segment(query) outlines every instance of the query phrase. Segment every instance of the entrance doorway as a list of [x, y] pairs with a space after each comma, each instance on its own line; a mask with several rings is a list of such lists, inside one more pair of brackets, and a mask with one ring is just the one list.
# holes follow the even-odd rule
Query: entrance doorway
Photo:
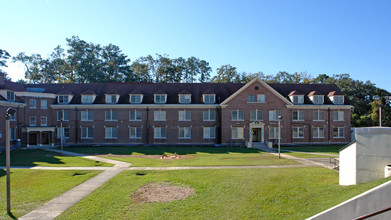
[[42, 145], [49, 145], [50, 143], [50, 136], [51, 136], [50, 132], [42, 132], [41, 135], [42, 139], [41, 142], [42, 140]]
[[30, 132], [29, 135], [29, 145], [38, 145], [38, 133], [36, 132]]
[[252, 131], [252, 142], [262, 142], [262, 128], [253, 128]]

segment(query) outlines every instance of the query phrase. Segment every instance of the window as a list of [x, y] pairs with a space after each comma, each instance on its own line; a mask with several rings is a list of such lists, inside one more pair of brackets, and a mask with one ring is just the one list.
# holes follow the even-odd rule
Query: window
[[105, 138], [108, 139], [116, 139], [117, 137], [117, 127], [105, 127]]
[[154, 121], [166, 121], [166, 111], [162, 110], [155, 110], [154, 113]]
[[333, 114], [333, 120], [336, 121], [344, 121], [344, 112], [342, 111], [334, 111]]
[[244, 128], [242, 127], [232, 127], [232, 139], [243, 139], [244, 137]]
[[154, 100], [156, 104], [162, 104], [166, 103], [166, 95], [155, 94], [154, 96]]
[[110, 111], [105, 111], [105, 120], [108, 121], [117, 121], [117, 112], [112, 110], [108, 110]]
[[304, 121], [304, 112], [299, 110], [294, 110], [292, 113], [292, 117], [293, 121]]
[[[63, 138], [69, 138], [69, 127], [63, 127]], [[61, 132], [60, 134], [61, 129], [59, 126], [57, 129], [57, 137], [60, 138], [61, 138]]]
[[335, 127], [337, 128], [333, 128], [333, 137], [336, 138], [344, 138], [344, 127]]
[[66, 95], [62, 95], [58, 96], [58, 103], [61, 104], [68, 104], [69, 103], [69, 99], [68, 101], [69, 97]]
[[314, 95], [313, 98], [313, 100], [312, 100], [314, 104], [323, 104], [324, 102], [324, 96], [322, 95]]
[[130, 110], [129, 115], [129, 120], [132, 121], [141, 121], [142, 119], [142, 112], [137, 110]]
[[41, 109], [47, 109], [47, 100], [41, 100]]
[[57, 112], [57, 121], [61, 121], [61, 120], [65, 121], [69, 121], [69, 112], [64, 110], [60, 110], [58, 111]]
[[259, 94], [255, 95], [248, 95], [248, 103], [265, 103], [265, 95], [263, 94]]
[[16, 128], [10, 128], [10, 140], [15, 140], [16, 138]]
[[12, 91], [7, 91], [7, 100], [10, 101], [15, 101], [15, 93]]
[[165, 139], [166, 137], [166, 127], [154, 127], [154, 138], [157, 139]]
[[32, 126], [36, 126], [36, 116], [30, 116], [29, 119], [29, 125]]
[[93, 137], [93, 127], [81, 127], [81, 138], [84, 139], [92, 139]]
[[293, 127], [292, 130], [292, 137], [295, 138], [304, 138], [304, 127]]
[[324, 138], [324, 128], [322, 127], [314, 127], [313, 130], [313, 138]]
[[181, 121], [191, 121], [191, 111], [189, 110], [179, 110], [178, 113], [178, 117], [179, 115], [178, 120]]
[[130, 103], [135, 104], [140, 104], [142, 101], [142, 95], [130, 95]]
[[178, 138], [183, 139], [190, 139], [191, 137], [191, 127], [179, 127], [178, 130], [179, 128], [178, 134], [179, 132], [178, 137]]
[[204, 110], [203, 113], [203, 121], [215, 121], [216, 119], [216, 112], [213, 110]]
[[47, 117], [45, 116], [41, 116], [40, 119], [40, 125], [43, 126], [47, 126]]
[[325, 112], [323, 111], [317, 110], [319, 111], [314, 111], [313, 114], [313, 120], [316, 121], [324, 121], [325, 119]]
[[129, 128], [130, 130], [130, 134], [129, 138], [134, 139], [143, 137], [141, 135], [141, 131], [142, 131], [141, 127], [131, 127]]
[[254, 111], [250, 111], [250, 121], [262, 121], [263, 119], [262, 111], [260, 110], [252, 110]]
[[203, 100], [205, 104], [214, 104], [215, 102], [215, 97], [214, 93], [213, 95], [211, 94], [207, 94], [209, 95], [203, 95]]
[[82, 95], [82, 101], [80, 101], [84, 104], [89, 104], [93, 103], [93, 96], [91, 95]]
[[191, 102], [191, 95], [179, 95], [179, 103], [186, 104], [192, 103]]
[[344, 96], [333, 96], [333, 103], [336, 104], [344, 104]]
[[31, 108], [35, 109], [36, 107], [36, 99], [31, 99], [29, 100], [30, 108]]
[[291, 97], [293, 98], [292, 99], [293, 103], [298, 104], [303, 104], [304, 102], [304, 96], [302, 95], [295, 95]]
[[106, 103], [113, 104], [117, 103], [117, 95], [106, 95], [106, 101], [105, 99]]
[[281, 111], [279, 110], [270, 110], [269, 113], [269, 121], [278, 121], [278, 117], [281, 116]]
[[83, 110], [85, 111], [81, 111], [81, 121], [93, 121], [93, 112], [89, 110]]
[[206, 139], [211, 139], [216, 138], [216, 131], [215, 127], [203, 127], [203, 138]]
[[278, 139], [279, 133], [279, 128], [277, 127], [270, 127], [269, 130], [269, 139]]
[[232, 113], [232, 121], [243, 121], [244, 119], [244, 111], [242, 110], [233, 110]]

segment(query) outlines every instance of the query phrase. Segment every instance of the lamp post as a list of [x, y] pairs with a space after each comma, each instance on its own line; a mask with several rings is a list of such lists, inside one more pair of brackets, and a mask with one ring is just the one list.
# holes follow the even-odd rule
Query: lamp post
[[280, 160], [280, 153], [281, 137], [281, 124], [282, 116], [278, 116], [278, 127], [279, 125], [278, 129], [279, 127], [278, 134], [278, 157]]
[[[379, 127], [382, 127], [382, 117], [381, 112], [382, 114], [381, 107], [381, 102], [379, 105]], [[373, 98], [375, 101], [379, 101], [380, 100], [380, 96], [373, 96]]]
[[11, 198], [10, 191], [11, 193], [10, 186], [10, 117], [14, 115], [16, 111], [16, 110], [12, 108], [8, 108], [6, 112], [6, 157], [6, 180], [7, 200], [7, 214], [11, 215]]

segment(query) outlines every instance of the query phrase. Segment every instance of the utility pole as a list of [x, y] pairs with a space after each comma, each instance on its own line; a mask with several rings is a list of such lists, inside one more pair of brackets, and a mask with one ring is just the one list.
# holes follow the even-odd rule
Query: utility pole
[[6, 181], [7, 201], [7, 214], [11, 215], [11, 198], [10, 179], [10, 116], [15, 114], [16, 110], [12, 108], [8, 108], [6, 112], [6, 157]]

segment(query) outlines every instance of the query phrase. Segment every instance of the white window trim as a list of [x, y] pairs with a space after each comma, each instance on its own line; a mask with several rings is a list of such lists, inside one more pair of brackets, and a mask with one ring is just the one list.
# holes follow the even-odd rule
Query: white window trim
[[[167, 127], [154, 127], [154, 139], [167, 139]], [[164, 128], [166, 129], [166, 136], [164, 137], [161, 136], [161, 129]], [[156, 135], [155, 128], [159, 128], [160, 129], [160, 133], [159, 131], [160, 134], [160, 137], [156, 137]]]
[[61, 121], [58, 119], [58, 112], [61, 112], [62, 113], [62, 117], [63, 121], [70, 121], [69, 120], [69, 111], [68, 114], [68, 119], [66, 120], [64, 118], [65, 114], [65, 110], [58, 110], [57, 113], [57, 121]]
[[[40, 119], [40, 126], [47, 126], [48, 125], [47, 116], [41, 116]], [[42, 119], [45, 118], [46, 119], [46, 123], [44, 124], [42, 124]]]
[[[295, 139], [304, 139], [305, 135], [305, 131], [304, 127], [292, 127], [292, 138]], [[300, 137], [299, 133], [300, 134], [299, 130], [302, 129], [303, 131], [303, 135], [304, 136]], [[296, 132], [298, 136], [294, 136], [294, 134], [293, 136], [295, 128], [297, 130]]]
[[[142, 111], [135, 109], [133, 110], [129, 110], [129, 121], [138, 121], [142, 121]], [[133, 120], [131, 118], [131, 112], [134, 112], [135, 116], [135, 119]], [[137, 112], [140, 112], [141, 114], [141, 118], [139, 119], [137, 119]]]
[[[62, 105], [63, 104], [69, 104], [71, 100], [72, 96], [66, 95], [58, 95], [57, 98], [58, 104]], [[66, 103], [62, 102], [61, 104], [60, 101], [60, 97], [67, 97], [67, 99], [68, 99]]]
[[[217, 101], [216, 100], [215, 94], [203, 94], [203, 103], [206, 104], [213, 104]], [[210, 96], [213, 97], [213, 102], [206, 102], [205, 98], [206, 96]]]
[[[250, 121], [259, 121], [263, 121], [263, 111], [258, 109], [254, 109], [256, 110], [250, 110]], [[252, 112], [255, 111], [255, 115], [256, 119], [254, 120], [251, 118], [251, 112]], [[262, 118], [261, 120], [258, 120], [259, 116], [258, 118], [259, 114], [259, 111]]]
[[[113, 94], [106, 94], [105, 97], [105, 103], [108, 104], [115, 104], [117, 103], [119, 99], [119, 95]], [[114, 96], [115, 96], [115, 102], [111, 102], [111, 97]]]
[[[179, 94], [179, 103], [182, 104], [191, 104], [192, 99], [192, 95], [190, 94]], [[181, 98], [185, 99], [187, 96], [188, 96], [190, 100], [188, 101], [190, 102], [181, 102]]]
[[[117, 113], [114, 109], [114, 111], [110, 109], [111, 110], [107, 110], [105, 112], [105, 121], [118, 121], [118, 114], [117, 114], [116, 118], [117, 116], [117, 119], [113, 120], [112, 117], [113, 119], [113, 112], [116, 112]], [[110, 112], [110, 115], [111, 119], [109, 120], [107, 120], [106, 116], [106, 112], [110, 111], [108, 112]]]
[[[304, 104], [304, 95], [294, 95], [290, 96], [290, 98], [292, 102], [292, 103], [297, 104]], [[296, 96], [298, 100], [297, 101], [299, 102], [295, 102], [294, 100]]]
[[[232, 110], [231, 113], [231, 117], [232, 121], [244, 121], [244, 117], [245, 119], [244, 114], [244, 110], [236, 109], [238, 110]], [[236, 112], [237, 113], [237, 117], [235, 120], [233, 117], [233, 112]], [[243, 112], [243, 113], [242, 116], [243, 114], [243, 119], [240, 119], [239, 116], [240, 115], [239, 112]]]
[[[277, 112], [280, 112], [279, 116], [280, 114], [281, 116], [281, 110], [269, 110], [269, 121], [278, 121], [278, 117]], [[273, 118], [275, 117], [271, 118], [271, 113], [277, 117]]]
[[[334, 127], [333, 130], [333, 138], [339, 139], [344, 138], [345, 138], [345, 128], [343, 127]], [[337, 128], [338, 130], [338, 136], [335, 137], [334, 134], [334, 129]], [[343, 135], [344, 134], [342, 137], [340, 135], [339, 137], [340, 131], [339, 131], [341, 128], [344, 129]]]
[[[88, 119], [88, 117], [90, 110], [86, 109], [88, 110], [82, 110], [81, 112], [81, 121], [94, 121], [93, 116], [93, 111], [91, 111], [92, 113], [92, 119]], [[87, 112], [87, 119], [83, 119], [83, 113], [82, 112]]]
[[[317, 105], [321, 105], [324, 104], [324, 95], [312, 95], [314, 96], [310, 96], [311, 102], [312, 100], [313, 104]], [[315, 98], [318, 98], [321, 97], [322, 101], [321, 103], [317, 103], [315, 102]]]
[[[314, 136], [314, 131], [313, 134], [313, 138], [316, 139], [324, 139], [325, 137], [325, 133], [324, 135], [325, 130], [324, 127], [313, 127], [313, 129], [317, 129], [318, 131], [318, 136]], [[323, 128], [323, 137], [319, 136], [319, 132], [320, 128]]]
[[[167, 112], [164, 110], [154, 110], [154, 121], [165, 121], [167, 120]], [[159, 112], [159, 120], [156, 119], [155, 116], [155, 112]], [[165, 112], [165, 115], [164, 120], [160, 119], [162, 118], [161, 115], [162, 112]]]
[[[94, 95], [81, 95], [81, 103], [84, 104], [93, 104], [96, 96]], [[85, 102], [87, 101], [82, 99], [86, 98], [88, 98], [86, 97], [91, 97], [91, 101]]]
[[[43, 109], [47, 109], [47, 103], [48, 103], [46, 99], [42, 99], [40, 103], [41, 104], [40, 108]], [[42, 105], [43, 102], [46, 102], [46, 106]]]
[[[36, 116], [29, 116], [29, 126], [37, 126], [37, 120]], [[33, 124], [31, 123], [31, 119], [34, 118], [35, 118], [35, 123]]]
[[[29, 108], [32, 109], [37, 109], [37, 100], [35, 99], [30, 99], [29, 102]], [[35, 105], [34, 106], [30, 104], [33, 102], [31, 101], [35, 101]]]
[[[298, 110], [293, 110], [292, 113], [292, 121], [304, 121], [305, 117], [304, 116], [304, 111]], [[294, 119], [294, 113], [297, 112], [297, 119]], [[300, 115], [301, 113], [303, 117], [302, 118], [301, 120]]]
[[[192, 131], [191, 127], [178, 127], [178, 139], [191, 139], [192, 134], [191, 129]], [[182, 129], [184, 129], [184, 137], [181, 137], [180, 134], [181, 134], [180, 131]], [[187, 128], [190, 135], [189, 137], [186, 137], [186, 132]]]
[[[110, 126], [111, 127], [105, 127], [105, 139], [118, 139], [118, 127], [114, 127]], [[113, 128], [117, 129], [117, 137], [113, 137]], [[108, 137], [106, 136], [107, 132], [106, 134], [106, 129], [110, 129], [110, 137]]]
[[[203, 139], [216, 139], [216, 127], [203, 127]], [[214, 137], [211, 137], [211, 132], [209, 132], [213, 129], [214, 131]], [[205, 129], [207, 129], [208, 133], [207, 131], [208, 136], [206, 138], [205, 135]]]
[[[143, 100], [143, 95], [141, 94], [130, 94], [129, 97], [129, 103], [132, 104], [141, 104]], [[136, 96], [135, 97], [139, 96], [140, 98], [140, 102], [132, 102], [132, 96]]]
[[[341, 111], [337, 110], [339, 111], [334, 111], [333, 114], [333, 121], [346, 121], [344, 119], [345, 115], [344, 111]], [[334, 112], [337, 112], [337, 119], [335, 119], [334, 114]], [[340, 112], [344, 113], [343, 114], [343, 117], [340, 118]]]
[[[142, 126], [140, 127], [133, 127], [129, 127], [129, 139], [141, 139], [142, 137]], [[136, 136], [134, 137], [131, 136], [131, 129], [135, 129], [135, 132]], [[140, 129], [140, 135], [138, 138], [137, 133], [138, 135], [137, 131], [138, 128]]]
[[[183, 109], [185, 110], [178, 110], [178, 121], [191, 121], [191, 110]], [[190, 112], [190, 119], [188, 119], [186, 118], [187, 112]], [[180, 112], [183, 112], [183, 117], [181, 120], [180, 116]]]
[[[240, 140], [244, 139], [244, 127], [235, 127], [231, 127], [231, 139], [236, 140]], [[233, 130], [235, 128], [237, 129], [237, 137], [232, 137], [234, 136], [233, 133], [234, 135]], [[239, 137], [239, 134], [238, 136], [239, 132], [238, 129], [241, 128], [242, 131], [241, 134], [243, 136]]]
[[[204, 110], [203, 113], [203, 121], [211, 121], [216, 121], [216, 112], [214, 110], [208, 109], [206, 110]], [[212, 120], [211, 117], [211, 112], [214, 112], [215, 114], [215, 118]], [[208, 115], [208, 119], [206, 120], [205, 119], [204, 115], [205, 113], [206, 111]]]
[[[94, 139], [93, 135], [92, 137], [88, 137], [88, 132], [89, 134], [88, 130], [91, 129], [93, 129], [93, 127], [89, 126], [82, 126], [80, 130], [80, 135], [81, 139]], [[82, 134], [82, 133], [83, 128], [87, 128], [87, 133], [86, 131], [87, 137], [83, 137]]]
[[[318, 116], [317, 118], [318, 118], [317, 120], [313, 119], [313, 121], [325, 121], [325, 111], [317, 110], [317, 111], [313, 111], [313, 115], [314, 113], [315, 112], [316, 112]], [[323, 112], [324, 119], [323, 120], [318, 119], [321, 118], [319, 117], [321, 112]]]
[[[165, 94], [154, 94], [154, 103], [157, 104], [165, 104], [167, 101], [167, 95]], [[157, 102], [156, 99], [157, 96], [164, 96], [164, 102]]]

